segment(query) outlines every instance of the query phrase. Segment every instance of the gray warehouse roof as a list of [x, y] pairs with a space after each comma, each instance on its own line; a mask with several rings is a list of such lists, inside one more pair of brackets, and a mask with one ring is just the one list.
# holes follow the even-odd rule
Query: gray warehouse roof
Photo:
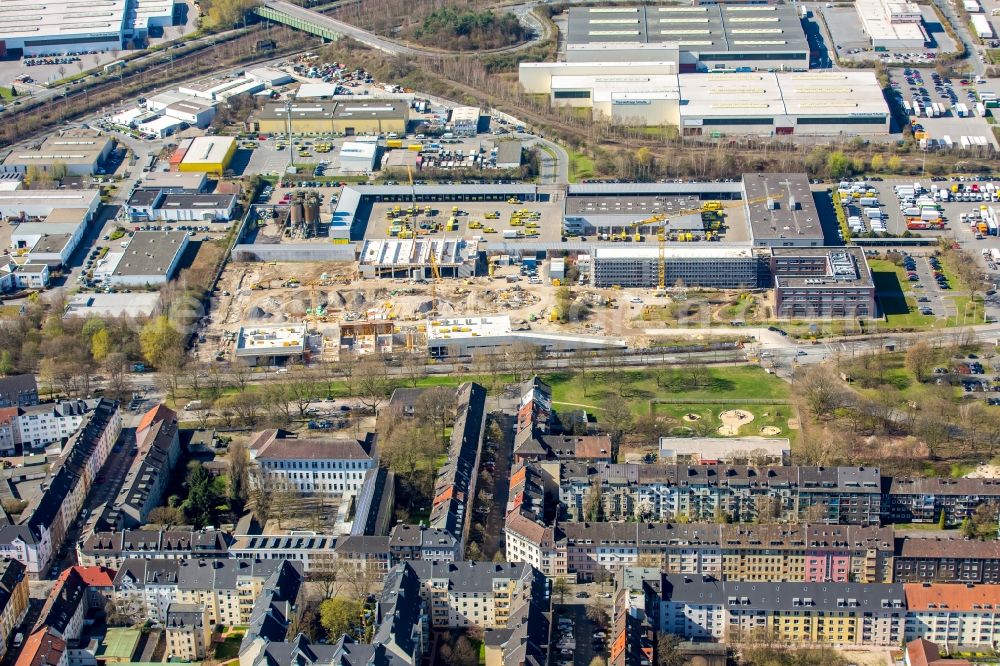
[[639, 7], [575, 7], [570, 9], [567, 34], [567, 44], [626, 43], [645, 44], [675, 43], [683, 50], [695, 52], [800, 52], [810, 50], [795, 5], [714, 5]]
[[187, 237], [186, 232], [173, 231], [167, 232], [135, 232], [114, 272], [115, 276], [128, 276], [165, 275], [177, 254], [183, 250], [187, 243]]
[[743, 175], [743, 186], [747, 203], [747, 214], [754, 243], [759, 245], [761, 241], [783, 239], [798, 242], [817, 239], [821, 244], [824, 237], [818, 213], [807, 177], [803, 174], [756, 173]]

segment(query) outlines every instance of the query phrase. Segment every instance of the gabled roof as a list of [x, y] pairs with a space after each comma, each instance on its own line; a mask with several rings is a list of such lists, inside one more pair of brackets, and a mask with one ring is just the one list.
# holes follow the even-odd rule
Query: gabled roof
[[57, 666], [62, 658], [67, 648], [66, 642], [49, 629], [45, 628], [35, 632], [27, 639], [17, 660], [16, 666]]
[[141, 434], [153, 424], [160, 421], [176, 421], [177, 413], [162, 404], [158, 404], [144, 414], [140, 422], [136, 428], [136, 435], [138, 440], [141, 436]]

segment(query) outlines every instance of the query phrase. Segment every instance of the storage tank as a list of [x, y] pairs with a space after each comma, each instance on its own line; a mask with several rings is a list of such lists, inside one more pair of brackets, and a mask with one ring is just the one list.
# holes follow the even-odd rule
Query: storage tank
[[318, 196], [314, 193], [311, 193], [305, 198], [303, 211], [305, 224], [312, 226], [319, 224], [320, 210], [320, 205]]
[[292, 198], [290, 212], [290, 223], [293, 228], [297, 228], [302, 224], [304, 216], [304, 199], [301, 192], [297, 192]]

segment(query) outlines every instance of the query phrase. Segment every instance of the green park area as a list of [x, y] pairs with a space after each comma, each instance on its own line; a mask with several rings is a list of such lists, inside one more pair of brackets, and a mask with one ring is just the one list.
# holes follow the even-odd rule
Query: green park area
[[[626, 401], [631, 412], [636, 418], [653, 415], [676, 420], [678, 427], [686, 429], [685, 434], [719, 435], [720, 413], [729, 410], [739, 410], [753, 415], [755, 420], [737, 429], [740, 435], [759, 434], [760, 429], [770, 426], [786, 436], [791, 408], [787, 403], [789, 398], [789, 385], [757, 366], [710, 366], [693, 364], [654, 370], [631, 370], [552, 373], [544, 377], [553, 389], [553, 402], [556, 409], [586, 408], [600, 423], [602, 410], [617, 395]], [[771, 431], [775, 437], [780, 433]]]

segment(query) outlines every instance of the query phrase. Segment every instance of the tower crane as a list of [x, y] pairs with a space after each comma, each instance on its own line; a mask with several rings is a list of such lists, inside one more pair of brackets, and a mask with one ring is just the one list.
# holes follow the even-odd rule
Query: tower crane
[[[666, 266], [666, 227], [669, 220], [665, 214], [656, 214], [636, 224], [637, 229], [639, 224], [648, 223], [662, 222], [662, 230], [657, 234], [658, 244], [658, 276], [657, 291], [662, 294], [665, 290]], [[783, 198], [783, 193], [779, 192], [771, 195], [747, 200], [733, 200], [725, 202], [716, 202], [711, 208], [707, 207], [708, 202], [697, 208], [692, 208], [679, 211], [673, 214], [678, 217], [686, 215], [705, 212], [707, 210], [721, 211], [738, 205], [749, 205]]]

